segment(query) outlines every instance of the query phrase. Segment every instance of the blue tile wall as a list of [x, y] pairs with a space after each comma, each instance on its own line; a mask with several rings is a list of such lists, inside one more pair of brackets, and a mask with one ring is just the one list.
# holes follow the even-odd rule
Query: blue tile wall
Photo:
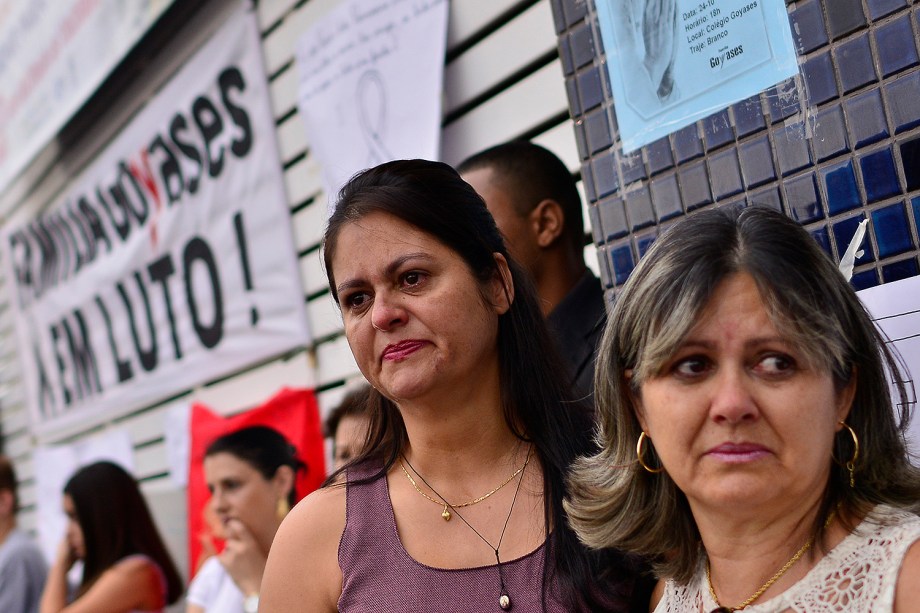
[[550, 0], [559, 41], [559, 53], [582, 166], [583, 182], [604, 285], [612, 294], [625, 282], [640, 257], [666, 227], [684, 215], [704, 207], [755, 204], [772, 207], [801, 222], [830, 257], [841, 257], [861, 220], [868, 219], [868, 231], [851, 282], [857, 290], [920, 274], [920, 0], [786, 0], [800, 70], [795, 76], [657, 140], [630, 155], [622, 155], [615, 115], [616, 103], [611, 92], [593, 0]]

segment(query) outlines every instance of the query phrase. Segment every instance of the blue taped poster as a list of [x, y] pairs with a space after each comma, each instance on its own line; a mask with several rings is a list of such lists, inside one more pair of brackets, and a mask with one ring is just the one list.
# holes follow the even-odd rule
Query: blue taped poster
[[597, 0], [598, 16], [614, 98], [616, 116], [623, 150], [627, 153], [776, 84], [796, 74], [798, 67], [785, 2], [781, 0]]

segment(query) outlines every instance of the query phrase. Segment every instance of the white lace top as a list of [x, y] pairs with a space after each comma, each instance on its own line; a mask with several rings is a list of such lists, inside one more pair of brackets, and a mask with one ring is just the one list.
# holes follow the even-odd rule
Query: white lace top
[[[856, 529], [828, 553], [800, 580], [784, 592], [767, 600], [755, 603], [744, 609], [744, 613], [777, 613], [789, 611], [796, 613], [827, 613], [864, 611], [890, 612], [893, 608], [897, 579], [904, 556], [912, 544], [920, 540], [920, 517], [888, 506], [879, 505], [858, 525]], [[688, 585], [682, 586], [670, 580], [666, 582], [663, 596], [655, 609], [655, 613], [672, 613], [696, 611], [710, 612], [718, 606], [712, 599], [707, 586], [704, 559], [694, 577]]]

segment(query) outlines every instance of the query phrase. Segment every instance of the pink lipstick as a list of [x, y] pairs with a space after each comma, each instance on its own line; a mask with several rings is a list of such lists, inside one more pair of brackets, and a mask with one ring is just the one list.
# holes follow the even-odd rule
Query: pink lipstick
[[706, 454], [714, 458], [727, 463], [743, 463], [750, 462], [762, 459], [771, 454], [770, 450], [762, 445], [751, 443], [735, 443], [727, 442], [719, 445], [708, 450]]
[[406, 340], [386, 346], [382, 354], [382, 359], [388, 361], [401, 361], [407, 358], [412, 354], [428, 343], [426, 341], [414, 340]]

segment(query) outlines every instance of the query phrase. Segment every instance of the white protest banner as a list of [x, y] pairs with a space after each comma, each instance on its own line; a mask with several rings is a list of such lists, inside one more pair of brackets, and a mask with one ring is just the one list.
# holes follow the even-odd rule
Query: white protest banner
[[[900, 356], [906, 369], [904, 382], [909, 396], [907, 400], [912, 417], [907, 435], [913, 463], [920, 466], [920, 418], [917, 414], [917, 378], [920, 373], [920, 275], [876, 286], [858, 292], [859, 297], [877, 325], [884, 333], [888, 340], [890, 347]], [[900, 398], [893, 395], [893, 403], [896, 411], [901, 411]], [[897, 390], [892, 382], [892, 392]]]
[[92, 94], [174, 0], [147, 0], [143, 2], [127, 2], [123, 0], [39, 0], [18, 1], [8, 0], [0, 3], [0, 191], [20, 172]]
[[20, 227], [5, 227], [0, 237], [9, 282], [28, 399], [36, 431], [45, 432], [75, 424], [84, 428], [284, 352], [308, 342], [304, 306], [260, 48], [260, 36], [254, 15], [241, 12], [228, 20], [45, 212]]
[[438, 159], [441, 116], [441, 102], [448, 8], [448, 0], [345, 0], [305, 32], [298, 42], [296, 54], [299, 72], [298, 108], [305, 122], [312, 152], [321, 164], [326, 192], [331, 204], [338, 189], [356, 172], [389, 160], [405, 158]]

